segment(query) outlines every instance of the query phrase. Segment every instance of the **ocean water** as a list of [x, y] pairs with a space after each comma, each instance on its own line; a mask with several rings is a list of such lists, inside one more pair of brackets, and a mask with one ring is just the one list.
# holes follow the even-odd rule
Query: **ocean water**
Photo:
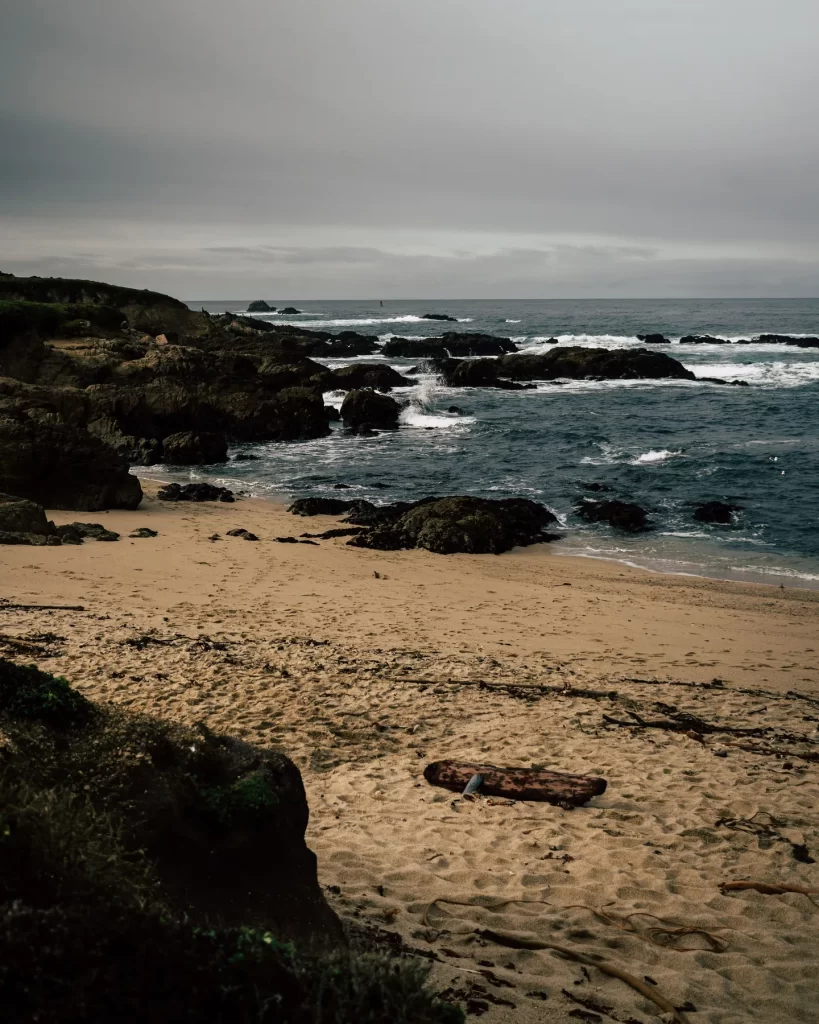
[[[298, 302], [299, 316], [266, 315], [265, 319], [332, 331], [348, 329], [380, 336], [426, 337], [447, 330], [488, 332], [513, 338], [523, 351], [546, 352], [553, 336], [562, 344], [624, 348], [641, 345], [636, 334], [663, 333], [672, 343], [662, 348], [698, 375], [749, 382], [746, 389], [708, 383], [667, 381], [574, 382], [519, 392], [446, 388], [432, 375], [419, 375], [419, 384], [393, 393], [406, 404], [399, 430], [366, 438], [346, 436], [335, 424], [331, 437], [307, 442], [242, 445], [241, 451], [258, 459], [173, 474], [158, 466], [153, 475], [212, 479], [259, 496], [280, 498], [317, 494], [367, 498], [379, 502], [438, 494], [529, 497], [545, 503], [558, 515], [564, 537], [552, 549], [568, 554], [608, 558], [662, 571], [819, 588], [819, 351], [774, 344], [680, 346], [676, 341], [684, 334], [708, 334], [737, 339], [765, 333], [819, 335], [819, 300], [384, 301]], [[655, 530], [639, 537], [619, 534], [606, 526], [583, 524], [572, 511], [588, 482], [609, 485], [612, 496], [640, 503], [649, 509]], [[743, 511], [734, 527], [706, 526], [692, 519], [693, 503], [718, 499], [742, 505]], [[245, 310], [245, 302], [189, 303], [210, 311]], [[425, 311], [457, 316], [456, 325], [420, 320]], [[411, 360], [393, 359], [389, 363], [405, 373]], [[327, 394], [325, 401], [339, 405], [342, 394]], [[325, 360], [330, 366], [342, 365], [347, 360]]]

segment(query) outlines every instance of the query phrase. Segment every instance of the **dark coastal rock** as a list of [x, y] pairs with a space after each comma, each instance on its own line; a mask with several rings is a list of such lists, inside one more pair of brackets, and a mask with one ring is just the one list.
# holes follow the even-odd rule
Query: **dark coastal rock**
[[227, 531], [227, 536], [238, 537], [248, 541], [257, 541], [259, 540], [258, 536], [244, 528], [236, 528], [231, 530]]
[[735, 521], [737, 513], [741, 511], [741, 506], [734, 505], [719, 501], [710, 501], [697, 506], [693, 514], [694, 519], [700, 522], [713, 524], [728, 525]]
[[271, 313], [276, 311], [276, 307], [269, 305], [265, 300], [255, 300], [247, 304], [247, 312], [258, 312]]
[[353, 363], [331, 371], [327, 390], [350, 390], [368, 388], [386, 391], [396, 387], [408, 386], [416, 382], [404, 376], [386, 363]]
[[157, 496], [160, 500], [176, 502], [181, 501], [190, 501], [197, 502], [210, 501], [235, 502], [233, 492], [228, 489], [203, 482], [193, 483], [182, 485], [173, 481], [159, 490]]
[[435, 358], [488, 356], [516, 352], [518, 347], [510, 339], [481, 333], [455, 332], [448, 332], [439, 337], [419, 339], [396, 337], [389, 339], [385, 344], [382, 351], [387, 356], [416, 359]]
[[135, 539], [143, 539], [152, 538], [158, 536], [158, 531], [152, 529], [147, 527], [139, 527], [130, 533], [128, 537]]
[[398, 403], [392, 398], [369, 389], [360, 389], [349, 392], [345, 397], [340, 410], [342, 422], [353, 431], [365, 425], [371, 428], [392, 429], [397, 428], [400, 410]]
[[0, 494], [0, 544], [46, 545], [51, 546], [59, 545], [61, 541], [53, 522], [48, 521], [43, 507], [37, 503], [12, 495]]
[[350, 511], [359, 503], [355, 501], [333, 498], [315, 497], [299, 498], [289, 506], [287, 511], [295, 515], [308, 516], [324, 515], [329, 516], [338, 516]]
[[4, 381], [0, 381], [0, 491], [32, 500], [48, 508], [94, 511], [109, 508], [135, 509], [143, 497], [139, 481], [129, 473], [127, 462], [105, 443], [84, 429], [55, 421], [49, 407], [42, 409], [17, 399], [12, 388], [4, 395]]
[[662, 333], [651, 333], [647, 334], [638, 334], [637, 336], [639, 340], [645, 342], [646, 344], [663, 345], [667, 345], [670, 343], [668, 338], [666, 338]]
[[457, 322], [458, 319], [445, 314], [428, 313], [423, 315], [420, 319], [429, 320], [451, 322]]
[[174, 465], [198, 465], [219, 463], [227, 461], [227, 443], [223, 434], [211, 432], [202, 432], [186, 431], [170, 435], [162, 440], [163, 463]]
[[807, 348], [815, 348], [819, 347], [819, 337], [796, 337], [788, 335], [772, 334], [761, 334], [752, 339], [754, 343], [783, 344], [791, 346]]
[[680, 344], [730, 344], [729, 339], [711, 336], [688, 335], [680, 338]]
[[587, 482], [579, 484], [586, 490], [596, 492], [607, 492], [612, 490], [611, 486], [607, 484], [599, 482]]
[[498, 357], [498, 374], [514, 380], [548, 380], [558, 378], [579, 379], [596, 378], [605, 379], [669, 379], [694, 380], [696, 376], [675, 359], [665, 354], [641, 348], [613, 350], [571, 346], [564, 348], [555, 348], [541, 355], [522, 353]]
[[[91, 539], [106, 542], [112, 542], [120, 540], [120, 534], [106, 528], [103, 524], [93, 523], [73, 522], [73, 523], [58, 527], [57, 530], [61, 537], [67, 536], [71, 538], [78, 536], [80, 540]], [[75, 542], [69, 539], [69, 543]]]
[[524, 390], [524, 385], [508, 379], [506, 375], [501, 375], [498, 359], [481, 358], [460, 360], [452, 359], [438, 361], [438, 368], [445, 383], [452, 387], [489, 387], [507, 390]]
[[[443, 554], [458, 553], [500, 553], [516, 546], [543, 542], [554, 538], [546, 533], [544, 528], [556, 522], [556, 517], [544, 506], [527, 499], [510, 499], [492, 500], [467, 497], [429, 498], [411, 505], [395, 515], [393, 510], [384, 509], [382, 522], [353, 537], [348, 543], [353, 546], [391, 550], [416, 547]], [[360, 521], [360, 517], [350, 516], [348, 521]]]
[[[152, 900], [159, 896], [171, 914], [182, 914], [199, 926], [241, 925], [273, 931], [279, 941], [294, 941], [307, 950], [334, 945], [343, 939], [340, 924], [325, 902], [316, 878], [316, 858], [304, 843], [309, 810], [299, 770], [284, 754], [212, 732], [203, 724], [193, 727], [165, 722], [88, 701], [62, 679], [0, 659], [0, 724], [4, 737], [3, 785], [15, 782], [50, 795], [49, 808], [63, 806], [66, 825], [51, 824], [68, 859], [82, 853], [81, 828], [92, 829], [89, 849], [108, 878], [122, 878], [130, 863], [144, 856], [152, 866]], [[71, 880], [96, 878], [93, 865], [66, 871], [58, 853], [51, 862], [65, 872], [65, 905], [84, 901], [88, 889], [74, 894]], [[10, 858], [5, 842], [2, 857], [3, 902], [8, 901], [9, 870], [20, 870], [22, 848]], [[109, 819], [106, 835], [118, 837], [108, 857], [98, 831], [92, 828], [93, 813]], [[46, 885], [12, 897], [46, 901], [54, 885], [50, 877]], [[109, 900], [140, 903], [127, 893], [111, 892]], [[93, 1017], [97, 1021], [119, 1019], [114, 1000], [111, 1012]], [[147, 884], [137, 869], [135, 893]], [[119, 938], [129, 952], [128, 970], [132, 970], [130, 940]], [[162, 991], [171, 991], [165, 978]]]
[[294, 315], [301, 314], [302, 311], [296, 308], [297, 307], [288, 306], [279, 310], [279, 314], [290, 315]]
[[324, 410], [325, 412], [325, 418], [328, 423], [333, 422], [340, 422], [341, 416], [339, 409], [331, 405], [327, 405]]
[[625, 532], [634, 533], [643, 532], [651, 528], [648, 522], [646, 510], [637, 505], [616, 500], [602, 500], [584, 499], [582, 503], [575, 508], [575, 512], [580, 518], [593, 523], [605, 522]]

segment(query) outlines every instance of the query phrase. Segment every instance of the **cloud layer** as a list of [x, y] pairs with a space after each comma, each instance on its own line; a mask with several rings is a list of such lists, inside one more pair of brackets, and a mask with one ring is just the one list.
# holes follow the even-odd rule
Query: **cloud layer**
[[813, 129], [819, 72], [814, 52], [819, 12], [810, 0], [790, 0], [786, 12], [767, 0], [582, 0], [570, 5], [544, 0], [415, 0], [309, 0], [235, 0], [230, 6], [214, 0], [72, 0], [7, 0], [0, 52], [0, 219], [0, 267], [18, 272], [79, 272], [206, 297], [248, 296], [263, 281], [267, 292], [303, 296], [765, 295], [816, 294], [819, 256], [818, 135]]

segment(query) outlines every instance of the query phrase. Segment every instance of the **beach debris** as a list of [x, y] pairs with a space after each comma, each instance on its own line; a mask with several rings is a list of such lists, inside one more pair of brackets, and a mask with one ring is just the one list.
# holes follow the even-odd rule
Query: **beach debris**
[[531, 950], [550, 950], [564, 958], [596, 969], [607, 975], [620, 979], [656, 1005], [665, 1013], [672, 1014], [677, 1024], [688, 1024], [688, 1020], [683, 1011], [674, 1006], [674, 1004], [654, 987], [619, 967], [605, 960], [584, 954], [565, 946], [520, 933], [505, 932], [492, 929], [478, 929], [477, 934], [486, 939], [511, 948]]
[[754, 880], [744, 880], [742, 881], [728, 881], [720, 884], [720, 889], [723, 894], [730, 892], [753, 890], [765, 895], [780, 895], [792, 893], [808, 896], [819, 895], [819, 889], [812, 889], [788, 884], [770, 883]]
[[479, 764], [450, 760], [431, 762], [424, 770], [424, 777], [428, 783], [462, 793], [476, 774], [482, 777], [481, 791], [489, 796], [497, 796], [521, 800], [544, 801], [567, 808], [583, 805], [595, 796], [602, 794], [607, 789], [607, 782], [603, 778], [563, 773], [526, 767], [499, 767], [489, 764]]
[[163, 501], [190, 501], [197, 502], [210, 501], [235, 502], [232, 490], [203, 482], [191, 483], [183, 485], [174, 482], [165, 486], [158, 491], [157, 497]]
[[208, 538], [211, 542], [218, 541], [222, 539], [220, 534], [216, 533], [212, 534]]
[[257, 541], [259, 540], [258, 536], [249, 531], [244, 528], [237, 528], [226, 532], [228, 536], [240, 537], [243, 539], [250, 541]]
[[328, 530], [318, 534], [308, 533], [304, 533], [300, 536], [304, 538], [326, 539], [330, 539], [338, 537], [354, 536], [364, 531], [365, 527], [350, 527], [346, 528], [337, 528]]
[[158, 531], [145, 527], [141, 527], [134, 530], [128, 537], [138, 539], [155, 537], [158, 536]]
[[802, 863], [816, 863], [810, 855], [806, 844], [794, 842], [776, 829], [787, 827], [787, 822], [783, 821], [764, 811], [759, 811], [750, 818], [728, 818], [722, 817], [715, 822], [715, 827], [724, 827], [737, 831], [742, 831], [756, 835], [759, 848], [764, 849], [770, 848], [776, 842], [783, 842], [790, 845], [794, 859]]
[[0, 599], [0, 611], [7, 610], [50, 610], [85, 611], [85, 607], [78, 605], [71, 605], [67, 606], [63, 605], [32, 604], [14, 603]]
[[635, 712], [629, 710], [625, 713], [630, 715], [633, 721], [625, 721], [603, 714], [603, 719], [607, 724], [625, 727], [646, 729], [653, 728], [688, 734], [693, 738], [701, 739], [702, 735], [708, 733], [728, 733], [740, 736], [763, 736], [771, 731], [766, 727], [742, 728], [725, 725], [714, 725], [703, 720], [696, 716], [683, 712], [672, 712], [674, 717], [670, 719], [647, 721]]
[[477, 793], [484, 781], [482, 774], [476, 773], [470, 779], [463, 791], [462, 796], [466, 797]]

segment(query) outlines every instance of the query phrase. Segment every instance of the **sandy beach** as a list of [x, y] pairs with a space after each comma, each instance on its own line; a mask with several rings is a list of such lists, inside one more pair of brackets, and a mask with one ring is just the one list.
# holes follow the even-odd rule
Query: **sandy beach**
[[[819, 607], [819, 592], [653, 574], [621, 565], [561, 556], [549, 545], [479, 556], [348, 548], [342, 538], [303, 544], [276, 542], [338, 526], [337, 518], [299, 518], [264, 500], [171, 505], [155, 500], [156, 484], [148, 480], [137, 512], [48, 513], [57, 524], [89, 519], [121, 534], [119, 543], [88, 541], [77, 547], [4, 547], [0, 556], [0, 652], [64, 675], [86, 695], [156, 715], [209, 725], [286, 751], [302, 770], [312, 814], [308, 835], [329, 900], [340, 915], [398, 932], [409, 946], [433, 956], [433, 980], [487, 1021], [686, 1021], [724, 1023], [815, 1021], [819, 896], [720, 890], [721, 883], [749, 879], [819, 891]], [[491, 798], [464, 799], [425, 783], [422, 769], [433, 760], [450, 757], [603, 775], [608, 791], [579, 810]], [[626, 982], [552, 949], [513, 948], [481, 933], [487, 929], [537, 938], [625, 970], [678, 1010], [664, 1010]], [[698, 717], [716, 731], [634, 728], [605, 720], [654, 722], [682, 712]], [[83, 611], [18, 609], [3, 604], [83, 605]], [[226, 535], [238, 527], [256, 534], [256, 542]], [[130, 539], [139, 526], [158, 531], [157, 537]], [[758, 730], [744, 737], [719, 728]]]

